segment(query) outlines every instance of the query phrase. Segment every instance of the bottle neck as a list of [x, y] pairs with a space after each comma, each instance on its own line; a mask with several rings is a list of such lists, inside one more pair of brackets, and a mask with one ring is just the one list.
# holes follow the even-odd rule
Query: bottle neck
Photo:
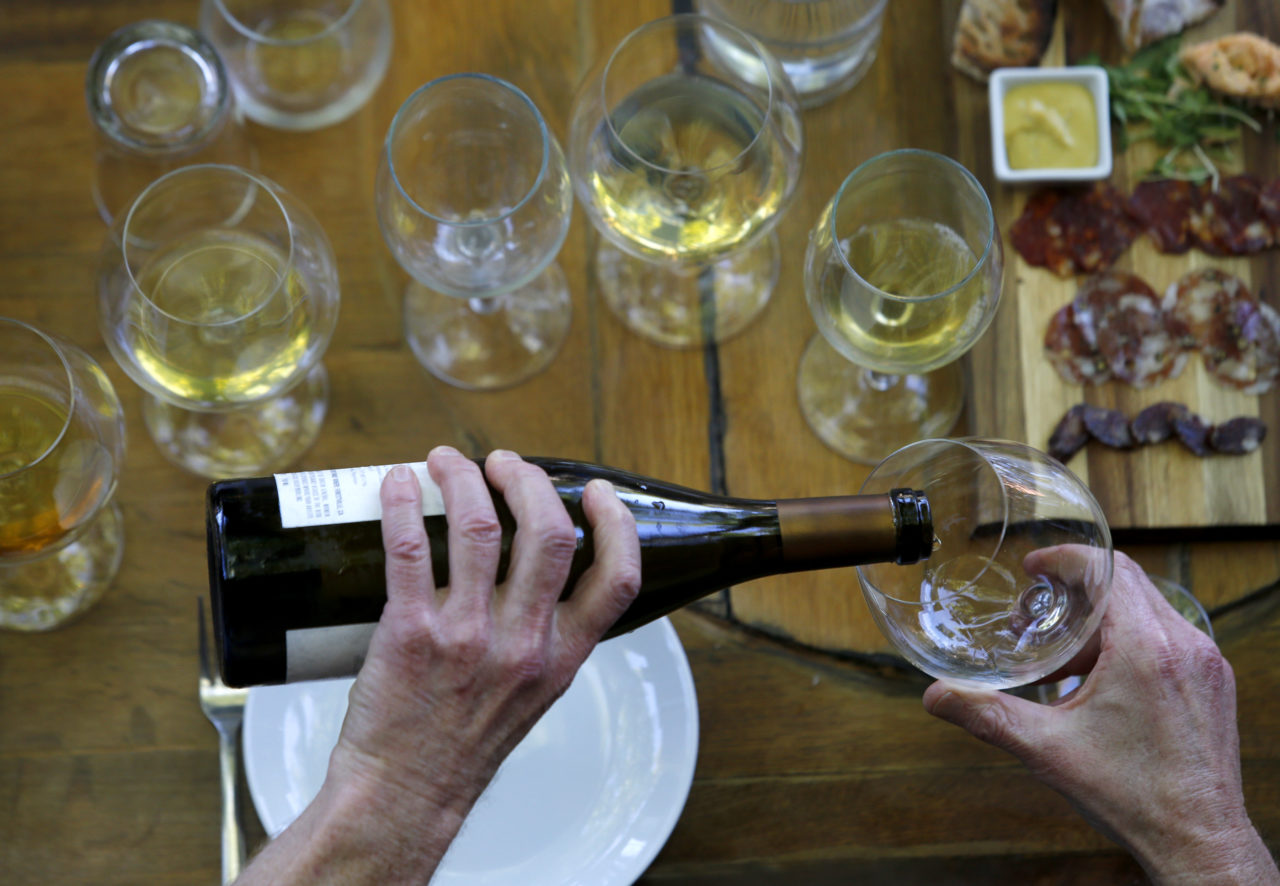
[[896, 489], [887, 494], [842, 496], [780, 500], [777, 507], [784, 562], [795, 569], [823, 568], [879, 562], [912, 563], [928, 558], [932, 548], [933, 531], [928, 502], [922, 493], [907, 489]]

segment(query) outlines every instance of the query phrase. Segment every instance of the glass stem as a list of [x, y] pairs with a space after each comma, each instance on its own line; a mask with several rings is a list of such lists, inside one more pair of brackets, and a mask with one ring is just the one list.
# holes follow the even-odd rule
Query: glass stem
[[901, 376], [897, 374], [889, 374], [871, 370], [865, 370], [863, 374], [864, 384], [868, 387], [876, 391], [883, 392], [887, 391], [896, 385], [900, 381]]
[[474, 313], [482, 315], [489, 315], [497, 312], [502, 308], [503, 304], [501, 296], [492, 296], [478, 297], [468, 298], [468, 306]]

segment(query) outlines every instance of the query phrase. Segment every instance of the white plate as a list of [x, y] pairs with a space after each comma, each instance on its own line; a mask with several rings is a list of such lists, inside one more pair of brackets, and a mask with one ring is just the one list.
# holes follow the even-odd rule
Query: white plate
[[[641, 875], [670, 835], [687, 797], [697, 754], [698, 716], [693, 682], [685, 652], [666, 618], [599, 645], [580, 670], [570, 689], [555, 703], [508, 758], [474, 808], [431, 882], [435, 886], [544, 886], [612, 886], [630, 884]], [[318, 792], [346, 709], [350, 678], [254, 688], [247, 701], [243, 735], [247, 780], [261, 823], [272, 836], [287, 827]]]

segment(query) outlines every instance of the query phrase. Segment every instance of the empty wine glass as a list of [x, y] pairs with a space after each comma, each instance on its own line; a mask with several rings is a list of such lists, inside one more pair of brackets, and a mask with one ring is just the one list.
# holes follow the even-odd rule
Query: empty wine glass
[[[1099, 627], [1112, 577], [1113, 555], [1109, 528], [1098, 502], [1076, 476], [1056, 460], [1022, 443], [977, 438], [958, 440], [934, 439], [916, 442], [892, 454], [873, 470], [860, 491], [879, 494], [901, 486], [923, 490], [930, 503], [936, 539], [932, 556], [919, 564], [857, 567], [865, 597], [879, 628], [907, 659], [930, 675], [999, 689], [1031, 683], [1057, 670], [1072, 658]], [[1052, 547], [1074, 545], [1069, 556], [1058, 557]]]
[[910, 148], [882, 154], [863, 163], [848, 176], [813, 227], [806, 257], [805, 289], [809, 307], [819, 329], [802, 356], [797, 383], [801, 409], [809, 425], [823, 441], [849, 459], [871, 464], [911, 441], [947, 434], [958, 419], [964, 402], [963, 373], [955, 361], [971, 347], [991, 323], [999, 300], [1003, 265], [1001, 239], [987, 194], [973, 175], [949, 157]]
[[99, 599], [118, 571], [123, 551], [123, 526], [119, 508], [112, 499], [126, 449], [123, 411], [112, 385], [100, 366], [79, 348], [17, 320], [0, 317], [0, 628], [43, 630], [57, 626], [88, 608]]
[[[875, 59], [888, 0], [694, 0], [699, 12], [730, 22], [760, 40], [778, 60], [795, 88], [802, 108], [816, 107], [853, 87], [866, 73]], [[721, 56], [725, 65], [740, 66], [747, 76], [763, 79], [763, 71], [756, 60], [739, 52], [732, 44], [721, 46], [712, 34], [708, 36], [707, 49]]]
[[[795, 95], [780, 65], [758, 41], [730, 24], [706, 16], [683, 14], [656, 20], [632, 32], [584, 80], [574, 103], [569, 146], [571, 170], [579, 199], [601, 236], [595, 256], [595, 274], [602, 297], [624, 324], [645, 337], [669, 346], [694, 346], [722, 340], [742, 330], [765, 306], [779, 275], [779, 246], [771, 232], [794, 194], [801, 167], [802, 131]], [[704, 42], [711, 39], [753, 59], [764, 78], [744, 75], [739, 68], [719, 65], [719, 56], [703, 51]]]
[[200, 27], [223, 57], [240, 105], [250, 118], [265, 126], [291, 130], [311, 130], [337, 123], [357, 111], [375, 92], [388, 67], [392, 41], [392, 22], [387, 0], [201, 0]]
[[218, 478], [276, 470], [292, 462], [315, 441], [328, 404], [328, 380], [320, 360], [336, 325], [339, 292], [336, 263], [326, 236], [311, 213], [284, 189], [262, 177], [233, 166], [199, 165], [180, 168], [155, 181], [113, 225], [103, 250], [98, 285], [101, 333], [119, 365], [147, 392], [142, 413], [151, 436], [169, 459], [203, 476]]
[[94, 159], [93, 195], [100, 214], [108, 224], [129, 206], [144, 188], [166, 172], [191, 163], [221, 163], [253, 168], [257, 157], [246, 136], [223, 63], [211, 44], [194, 30], [171, 22], [148, 20], [125, 26], [109, 36], [91, 58], [86, 79], [86, 100], [97, 143]]
[[516, 86], [489, 75], [466, 73], [435, 79], [416, 90], [397, 112], [387, 136], [376, 180], [377, 211], [383, 236], [397, 261], [412, 277], [404, 298], [404, 333], [417, 359], [439, 379], [467, 389], [494, 389], [513, 385], [544, 369], [558, 352], [568, 332], [572, 309], [566, 279], [555, 258], [568, 232], [573, 197], [561, 149], [535, 104]]

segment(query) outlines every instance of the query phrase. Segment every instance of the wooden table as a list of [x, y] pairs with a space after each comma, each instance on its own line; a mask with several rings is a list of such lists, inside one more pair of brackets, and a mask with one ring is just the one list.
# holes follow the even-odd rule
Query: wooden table
[[[574, 87], [592, 62], [638, 24], [670, 11], [668, 0], [515, 2], [511, 0], [397, 1], [394, 55], [389, 74], [371, 102], [348, 122], [307, 135], [250, 128], [265, 173], [305, 199], [334, 242], [342, 277], [342, 319], [326, 359], [333, 385], [331, 413], [305, 468], [418, 459], [434, 443], [451, 443], [478, 455], [494, 447], [598, 461], [699, 487], [768, 498], [856, 490], [866, 473], [827, 450], [805, 427], [794, 398], [794, 369], [813, 328], [801, 291], [802, 243], [818, 210], [852, 166], [883, 149], [912, 145], [955, 155], [991, 185], [984, 88], [953, 74], [947, 60], [957, 1], [893, 0], [878, 61], [856, 90], [807, 115], [804, 182], [780, 230], [784, 251], [782, 280], [761, 322], [710, 352], [662, 350], [626, 332], [594, 297], [587, 262], [594, 235], [579, 210], [560, 259], [572, 288], [575, 316], [568, 344], [548, 372], [511, 391], [475, 395], [439, 384], [418, 367], [400, 337], [398, 303], [405, 277], [381, 242], [371, 189], [381, 140], [398, 105], [418, 84], [447, 73], [478, 69], [509, 79], [530, 93], [563, 141]], [[84, 346], [104, 364], [126, 404], [131, 445], [119, 489], [128, 532], [124, 565], [109, 595], [80, 621], [50, 634], [0, 634], [0, 881], [15, 884], [174, 884], [215, 882], [219, 865], [216, 736], [196, 705], [195, 598], [205, 592], [201, 481], [164, 462], [142, 428], [139, 391], [112, 362], [98, 334], [92, 277], [104, 231], [90, 200], [91, 136], [82, 93], [87, 59], [113, 28], [152, 16], [195, 25], [195, 2], [70, 0], [42, 5], [5, 0], [0, 9], [0, 314], [23, 319]], [[925, 680], [894, 666], [847, 571], [760, 582], [675, 616], [699, 689], [702, 737], [695, 781], [680, 823], [644, 883], [1130, 883], [1141, 878], [1136, 865], [1007, 757], [924, 715], [918, 699]], [[1273, 587], [1280, 573], [1280, 546], [1273, 542], [1182, 543], [1131, 549], [1147, 569], [1182, 581], [1214, 610], [1221, 643], [1236, 670], [1245, 786], [1254, 820], [1274, 846], [1280, 839], [1280, 619]], [[1064, 0], [1070, 57], [1094, 47], [1118, 57], [1109, 23], [1092, 0]], [[1237, 22], [1280, 38], [1280, 19], [1271, 0], [1231, 0], [1213, 27], [1229, 31]], [[980, 387], [994, 345], [983, 341], [968, 362]]]

